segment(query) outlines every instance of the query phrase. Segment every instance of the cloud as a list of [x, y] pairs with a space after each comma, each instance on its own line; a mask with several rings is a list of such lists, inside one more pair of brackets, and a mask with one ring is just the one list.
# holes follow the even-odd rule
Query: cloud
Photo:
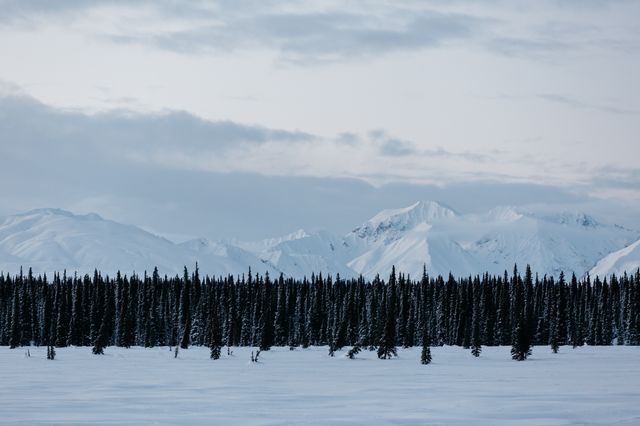
[[416, 155], [418, 152], [412, 142], [396, 138], [389, 136], [383, 129], [376, 129], [368, 132], [368, 136], [370, 143], [374, 144], [378, 149], [379, 154], [383, 156], [398, 157], [412, 155]]
[[558, 94], [540, 94], [538, 97], [550, 102], [561, 104], [575, 108], [594, 110], [613, 114], [630, 115], [635, 115], [640, 114], [640, 110], [627, 109], [611, 106], [595, 104], [587, 102], [571, 97]]
[[[237, 172], [287, 176], [337, 176], [375, 180], [381, 182], [402, 179], [412, 181], [444, 181], [465, 175], [476, 168], [475, 163], [494, 160], [485, 154], [452, 152], [440, 147], [433, 148], [388, 134], [384, 129], [375, 129], [364, 135], [346, 131], [331, 139], [298, 130], [275, 129], [226, 121], [206, 120], [185, 112], [137, 113], [125, 110], [108, 111], [90, 115], [79, 111], [56, 109], [43, 104], [23, 94], [17, 94], [14, 88], [10, 95], [0, 96], [0, 133], [2, 137], [0, 153], [6, 161], [17, 163], [29, 162], [54, 174], [65, 175], [81, 171], [91, 173], [98, 168], [122, 167], [126, 164], [159, 168], [231, 173]], [[56, 162], [74, 164], [72, 168], [54, 166]]]
[[633, 190], [638, 198], [640, 199], [640, 168], [634, 168], [621, 167], [609, 165], [595, 168], [592, 171], [591, 176], [591, 183], [595, 186], [601, 187], [606, 187], [618, 189]]
[[361, 140], [359, 136], [355, 133], [349, 132], [343, 132], [336, 137], [336, 142], [340, 143], [338, 144], [343, 144], [351, 146], [355, 146], [357, 144], [361, 142]]
[[[96, 30], [99, 38], [117, 43], [150, 45], [162, 49], [183, 53], [206, 52], [227, 52], [245, 49], [269, 49], [278, 51], [286, 61], [307, 63], [340, 60], [381, 55], [393, 52], [431, 48], [453, 41], [472, 38], [488, 20], [461, 13], [442, 12], [422, 7], [406, 8], [400, 5], [384, 5], [373, 1], [351, 11], [348, 5], [338, 8], [319, 8], [311, 2], [293, 3], [256, 2], [251, 1], [204, 3], [197, 2], [141, 1], [134, 4], [116, 0], [74, 0], [25, 2], [13, 0], [5, 0], [0, 6], [0, 23], [25, 23], [36, 26], [46, 19], [75, 20], [101, 8], [109, 8], [111, 13], [123, 15], [122, 19], [113, 18], [107, 29]], [[133, 22], [128, 9], [138, 10], [142, 15], [141, 22]], [[95, 19], [106, 19], [107, 12], [90, 16]], [[164, 25], [149, 25], [155, 21], [162, 21]]]
[[[441, 185], [497, 180], [507, 183], [530, 183], [560, 185], [576, 185], [585, 191], [631, 190], [638, 177], [630, 172], [604, 169], [595, 171], [587, 165], [578, 163], [560, 164], [552, 159], [522, 154], [516, 155], [508, 151], [456, 151], [433, 145], [427, 141], [408, 140], [391, 134], [383, 129], [376, 129], [364, 134], [345, 132], [333, 137], [314, 135], [303, 131], [275, 129], [226, 121], [206, 120], [184, 112], [138, 113], [122, 110], [93, 114], [52, 108], [26, 96], [14, 93], [0, 98], [0, 155], [4, 161], [3, 169], [7, 177], [20, 175], [24, 184], [37, 182], [44, 187], [63, 182], [69, 187], [89, 190], [98, 181], [109, 179], [126, 186], [125, 171], [142, 168], [155, 177], [171, 171], [190, 173], [260, 174], [264, 176], [299, 177], [335, 177], [360, 179], [376, 185], [399, 182]], [[22, 165], [27, 165], [38, 173], [22, 173]]]
[[[468, 152], [452, 152], [441, 147], [431, 148], [420, 147], [415, 142], [398, 138], [391, 136], [383, 129], [374, 129], [367, 134], [370, 143], [377, 147], [381, 156], [397, 157], [410, 156], [437, 159], [462, 159], [473, 162], [483, 162], [492, 160], [490, 154], [484, 154]], [[347, 134], [349, 139], [353, 141], [362, 141], [361, 137], [355, 134]], [[494, 152], [494, 154], [499, 154], [499, 152]], [[340, 139], [344, 138], [343, 134]]]
[[409, 142], [398, 139], [391, 138], [386, 140], [381, 144], [380, 149], [381, 154], [387, 156], [399, 156], [412, 155], [418, 153], [415, 149]]
[[557, 39], [547, 39], [534, 36], [529, 38], [521, 37], [501, 37], [492, 38], [486, 42], [486, 47], [490, 50], [503, 55], [508, 56], [533, 57], [538, 59], [565, 52], [575, 50], [578, 46], [574, 43]]
[[[555, 93], [543, 93], [535, 95], [530, 94], [526, 95], [504, 94], [485, 96], [473, 95], [481, 99], [492, 99], [504, 101], [528, 101], [537, 99], [552, 103], [566, 106], [577, 109], [591, 110], [611, 114], [632, 116], [640, 114], [640, 110], [636, 109], [602, 104], [586, 101], [572, 96]], [[538, 142], [541, 138], [541, 136], [526, 138], [527, 142]]]
[[279, 59], [299, 65], [309, 65], [367, 59], [398, 52], [417, 51], [455, 44], [475, 50], [482, 49], [501, 55], [534, 59], [562, 58], [586, 48], [612, 49], [636, 52], [640, 47], [637, 32], [613, 29], [604, 22], [586, 25], [577, 12], [590, 15], [609, 14], [612, 20], [622, 14], [630, 16], [638, 12], [635, 2], [594, 2], [593, 7], [582, 8], [574, 2], [544, 1], [529, 5], [505, 2], [486, 2], [481, 10], [471, 1], [449, 2], [423, 2], [419, 1], [338, 3], [306, 1], [239, 0], [210, 2], [165, 0], [128, 2], [123, 0], [86, 0], [34, 1], [0, 0], [0, 24], [22, 25], [34, 28], [55, 21], [71, 29], [70, 22], [92, 23], [83, 27], [89, 36], [123, 45], [136, 44], [184, 54], [215, 54], [252, 50], [275, 52]]
[[116, 42], [149, 44], [160, 48], [183, 53], [198, 52], [234, 51], [240, 49], [273, 49], [280, 52], [283, 58], [292, 62], [312, 62], [333, 61], [387, 54], [392, 52], [433, 48], [451, 41], [471, 38], [481, 24], [481, 20], [461, 14], [448, 14], [431, 11], [404, 12], [397, 10], [385, 10], [381, 16], [374, 13], [325, 11], [319, 12], [279, 12], [271, 11], [249, 15], [223, 17], [221, 21], [172, 32], [132, 34], [115, 34], [109, 37]]
[[265, 128], [260, 126], [241, 124], [229, 121], [216, 121], [206, 120], [185, 112], [174, 111], [150, 114], [134, 113], [127, 111], [115, 111], [90, 115], [79, 112], [52, 109], [28, 96], [0, 96], [0, 132], [4, 141], [2, 150], [15, 153], [38, 152], [43, 148], [50, 149], [58, 155], [71, 152], [84, 153], [89, 158], [95, 158], [97, 153], [109, 156], [121, 156], [131, 153], [142, 156], [149, 155], [160, 150], [172, 152], [178, 151], [200, 155], [204, 153], [222, 153], [230, 150], [274, 142], [291, 143], [306, 143], [314, 140], [315, 136], [304, 132]]

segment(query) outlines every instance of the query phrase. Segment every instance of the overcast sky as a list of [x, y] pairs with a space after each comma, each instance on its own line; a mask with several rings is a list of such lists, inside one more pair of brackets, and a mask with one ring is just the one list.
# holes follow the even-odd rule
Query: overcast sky
[[178, 238], [199, 235], [215, 238], [263, 238], [303, 227], [345, 232], [384, 207], [400, 207], [426, 197], [447, 203], [460, 211], [480, 210], [496, 204], [559, 204], [591, 209], [634, 226], [640, 205], [640, 1], [588, 0], [522, 1], [303, 1], [235, 0], [201, 3], [196, 1], [0, 0], [0, 211], [2, 215], [39, 207], [60, 207], [79, 212], [92, 211]]

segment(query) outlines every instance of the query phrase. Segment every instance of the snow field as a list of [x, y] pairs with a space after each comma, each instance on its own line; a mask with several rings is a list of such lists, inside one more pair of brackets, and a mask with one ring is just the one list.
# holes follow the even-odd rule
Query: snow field
[[[208, 348], [196, 347], [181, 351], [177, 360], [168, 348], [106, 348], [104, 356], [94, 356], [88, 347], [58, 348], [55, 361], [46, 360], [46, 347], [9, 349], [0, 346], [0, 423], [45, 424], [252, 424], [460, 424], [493, 425], [640, 424], [640, 347], [563, 347], [554, 356], [548, 347], [534, 347], [532, 358], [523, 362], [511, 361], [508, 347], [485, 347], [477, 360], [468, 351], [458, 347], [433, 347], [433, 364], [419, 365], [420, 348], [398, 349], [399, 358], [379, 361], [374, 352], [362, 351], [354, 361], [345, 357], [346, 349], [329, 358], [327, 348], [295, 349], [277, 348], [261, 353], [259, 363], [249, 363], [251, 348], [233, 348], [233, 356], [226, 356], [226, 347], [220, 360], [210, 361]], [[24, 357], [28, 348], [32, 357]]]

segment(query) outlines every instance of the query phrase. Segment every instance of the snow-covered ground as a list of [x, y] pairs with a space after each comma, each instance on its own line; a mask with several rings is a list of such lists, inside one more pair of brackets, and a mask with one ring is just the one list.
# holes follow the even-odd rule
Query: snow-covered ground
[[509, 347], [484, 348], [480, 358], [474, 359], [468, 351], [455, 347], [432, 348], [434, 363], [424, 366], [419, 364], [420, 349], [399, 350], [399, 357], [389, 361], [378, 360], [373, 352], [364, 351], [356, 360], [346, 359], [343, 352], [334, 358], [328, 357], [326, 348], [297, 349], [277, 348], [261, 354], [260, 363], [249, 363], [251, 348], [234, 348], [232, 356], [213, 361], [209, 360], [207, 348], [193, 348], [181, 352], [177, 360], [167, 348], [107, 348], [105, 356], [93, 356], [89, 348], [60, 348], [55, 361], [46, 360], [46, 348], [30, 348], [31, 358], [25, 358], [26, 348], [11, 349], [0, 347], [0, 423], [51, 424], [82, 424], [96, 422], [107, 424], [388, 424], [476, 424], [481, 425], [640, 424], [640, 347], [587, 347], [575, 349], [564, 347], [554, 356], [547, 347], [536, 347], [530, 360], [523, 362], [510, 361]]

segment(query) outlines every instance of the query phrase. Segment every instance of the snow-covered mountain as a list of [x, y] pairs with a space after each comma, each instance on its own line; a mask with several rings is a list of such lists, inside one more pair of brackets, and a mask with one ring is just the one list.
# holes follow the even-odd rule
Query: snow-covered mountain
[[325, 231], [307, 234], [303, 237], [284, 241], [256, 255], [287, 275], [296, 277], [309, 276], [313, 273], [334, 274], [338, 273], [343, 277], [354, 277], [359, 275], [347, 265], [351, 252], [345, 244], [343, 239]]
[[325, 231], [310, 233], [300, 230], [283, 237], [253, 242], [193, 240], [178, 244], [131, 225], [125, 225], [102, 218], [95, 214], [77, 215], [59, 209], [40, 209], [0, 219], [0, 270], [15, 272], [22, 266], [31, 267], [37, 272], [65, 269], [85, 273], [97, 268], [107, 273], [152, 270], [156, 265], [163, 274], [180, 274], [184, 265], [191, 268], [198, 262], [202, 272], [210, 274], [243, 274], [250, 268], [256, 272], [301, 277], [312, 273], [339, 274], [344, 277], [387, 275], [393, 265], [412, 276], [420, 276], [425, 265], [430, 274], [472, 275], [486, 271], [498, 274], [511, 269], [515, 263], [523, 266], [528, 263], [537, 273], [557, 275], [562, 269], [567, 273], [600, 275], [635, 269], [640, 263], [640, 232], [603, 223], [586, 214], [563, 212], [541, 214], [511, 207], [497, 207], [484, 214], [457, 214], [454, 210], [434, 202], [419, 202], [405, 208], [384, 210], [342, 237]]
[[608, 255], [599, 261], [596, 265], [590, 272], [590, 276], [609, 276], [612, 274], [620, 275], [625, 272], [631, 273], [637, 271], [640, 266], [640, 239], [632, 244]]
[[477, 274], [486, 271], [497, 274], [511, 270], [514, 264], [530, 264], [533, 270], [541, 274], [558, 275], [560, 271], [582, 275], [591, 269], [601, 258], [635, 240], [639, 233], [614, 225], [601, 224], [588, 214], [566, 212], [538, 214], [510, 207], [499, 207], [480, 215], [458, 215], [452, 210], [433, 202], [419, 202], [407, 208], [382, 212], [347, 235], [345, 241], [356, 248], [355, 255], [347, 264], [357, 272], [369, 277], [390, 270], [392, 265], [414, 276], [422, 273], [424, 264], [431, 273], [445, 275], [452, 271], [455, 275]]
[[463, 274], [480, 270], [481, 266], [448, 232], [460, 220], [454, 211], [435, 202], [418, 202], [406, 208], [391, 210], [385, 210], [355, 229], [344, 238], [348, 246], [353, 248], [353, 258], [348, 262], [348, 266], [358, 273], [370, 278], [378, 273], [385, 274], [395, 265], [398, 269], [414, 276], [422, 274], [425, 264], [430, 273], [446, 274], [450, 271]]
[[520, 212], [518, 216], [511, 215], [512, 220], [500, 220], [488, 225], [489, 230], [469, 247], [469, 251], [478, 258], [488, 271], [496, 273], [508, 269], [515, 263], [529, 263], [534, 271], [557, 276], [562, 271], [582, 275], [588, 271], [603, 257], [620, 247], [624, 247], [636, 237], [636, 232], [614, 225], [603, 224], [583, 213], [536, 214]]
[[96, 214], [78, 215], [60, 209], [39, 209], [8, 217], [0, 221], [0, 270], [15, 272], [22, 266], [31, 267], [37, 272], [45, 272], [66, 270], [88, 273], [97, 268], [107, 273], [112, 273], [118, 270], [129, 273], [151, 271], [156, 265], [163, 274], [181, 274], [185, 265], [192, 268], [198, 261], [203, 272], [222, 274], [244, 272], [250, 266], [256, 271], [276, 273], [270, 266], [265, 264], [254, 255], [240, 248], [227, 246], [221, 243], [212, 243], [205, 240], [198, 240], [177, 244], [136, 227], [104, 219]]

